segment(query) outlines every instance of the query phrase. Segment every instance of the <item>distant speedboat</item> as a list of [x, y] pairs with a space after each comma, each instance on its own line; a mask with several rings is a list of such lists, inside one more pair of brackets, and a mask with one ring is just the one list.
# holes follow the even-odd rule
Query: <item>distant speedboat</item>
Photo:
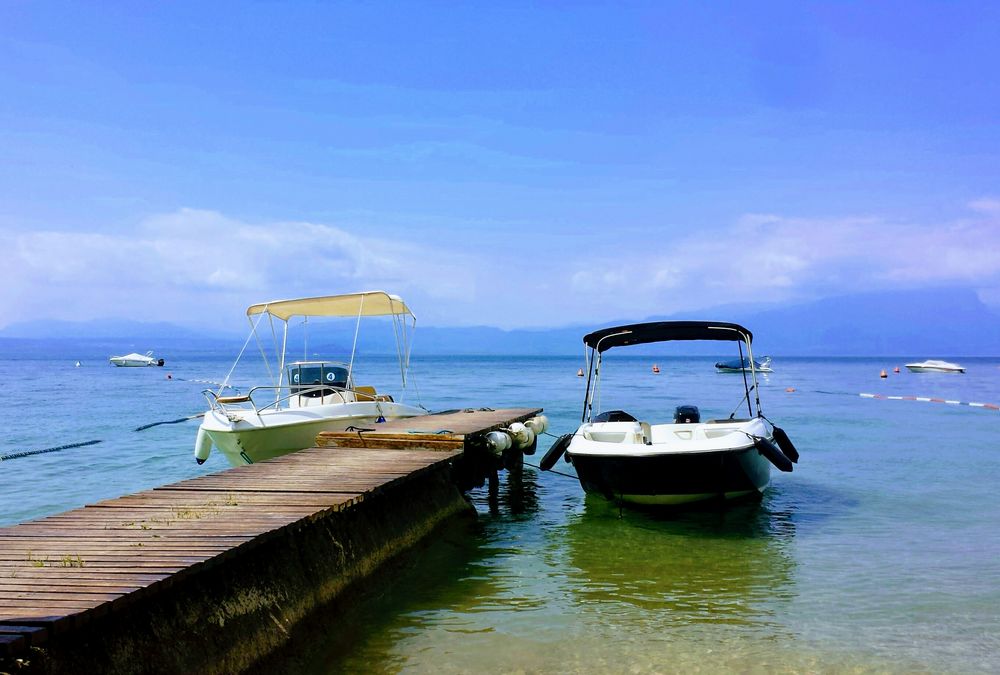
[[[742, 361], [738, 359], [722, 362], [717, 362], [715, 366], [718, 372], [727, 373], [736, 373], [744, 371], [742, 370], [750, 371], [750, 359], [745, 357]], [[759, 373], [768, 373], [773, 372], [771, 365], [771, 357], [767, 356], [758, 361], [754, 361], [754, 370]]]
[[966, 369], [962, 366], [941, 360], [927, 360], [922, 362], [906, 364], [906, 368], [913, 372], [934, 372], [957, 373], [964, 373]]
[[152, 356], [153, 351], [149, 351], [144, 355], [136, 353], [132, 353], [122, 356], [113, 356], [108, 359], [110, 363], [118, 367], [134, 367], [163, 366], [165, 361], [161, 358], [157, 359]]

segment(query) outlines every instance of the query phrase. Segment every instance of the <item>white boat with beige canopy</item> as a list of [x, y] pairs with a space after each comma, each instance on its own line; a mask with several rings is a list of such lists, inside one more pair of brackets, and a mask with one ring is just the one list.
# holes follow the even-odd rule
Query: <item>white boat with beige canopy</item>
[[[195, 457], [199, 464], [207, 459], [213, 446], [220, 449], [233, 466], [257, 462], [315, 445], [316, 435], [321, 431], [344, 430], [352, 426], [367, 427], [389, 420], [426, 414], [426, 409], [394, 400], [393, 396], [355, 382], [355, 357], [362, 317], [389, 317], [392, 323], [403, 393], [407, 383], [411, 342], [417, 320], [401, 297], [381, 291], [277, 301], [252, 305], [245, 311], [251, 326], [251, 332], [236, 362], [218, 389], [203, 391], [209, 404], [195, 442]], [[330, 317], [356, 320], [349, 361], [306, 360], [286, 362], [290, 320], [300, 316], [304, 327], [312, 317]], [[251, 340], [256, 340], [271, 382], [251, 387], [245, 394], [225, 395], [235, 368]], [[273, 358], [269, 359], [259, 328], [265, 316], [275, 351]]]

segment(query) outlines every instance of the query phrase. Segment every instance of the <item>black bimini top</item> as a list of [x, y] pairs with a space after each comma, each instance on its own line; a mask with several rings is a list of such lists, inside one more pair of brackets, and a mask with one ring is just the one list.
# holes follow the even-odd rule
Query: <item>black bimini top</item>
[[685, 340], [743, 341], [750, 345], [753, 333], [738, 324], [722, 322], [694, 321], [661, 321], [635, 324], [606, 328], [588, 334], [582, 339], [587, 346], [600, 352], [616, 347], [667, 341]]

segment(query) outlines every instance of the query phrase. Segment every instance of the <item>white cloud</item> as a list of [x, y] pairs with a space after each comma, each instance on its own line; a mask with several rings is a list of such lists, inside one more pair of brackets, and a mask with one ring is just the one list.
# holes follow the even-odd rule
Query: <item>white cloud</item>
[[740, 303], [793, 301], [854, 292], [960, 284], [976, 288], [985, 302], [999, 305], [1000, 271], [1000, 215], [981, 207], [965, 219], [935, 224], [899, 222], [880, 218], [805, 218], [771, 214], [748, 214], [722, 229], [698, 228], [682, 238], [668, 232], [650, 232], [646, 238], [620, 237], [613, 228], [588, 231], [579, 246], [540, 227], [530, 247], [496, 248], [504, 224], [492, 224], [487, 237], [453, 227], [452, 237], [422, 235], [418, 226], [408, 240], [386, 236], [373, 227], [351, 228], [305, 222], [248, 223], [211, 211], [186, 209], [146, 219], [129, 234], [0, 230], [0, 247], [9, 252], [0, 276], [6, 291], [0, 298], [2, 323], [37, 318], [81, 319], [115, 317], [242, 328], [242, 309], [252, 302], [380, 288], [404, 295], [425, 325], [484, 324], [508, 328], [627, 319]]
[[423, 245], [379, 237], [377, 232], [358, 234], [333, 226], [303, 222], [248, 224], [211, 211], [182, 209], [174, 213], [148, 218], [131, 234], [101, 234], [52, 231], [17, 233], [0, 231], [0, 239], [11, 252], [4, 275], [17, 284], [17, 293], [0, 302], [7, 321], [34, 318], [61, 318], [75, 320], [114, 316], [143, 320], [166, 320], [180, 323], [207, 322], [214, 326], [228, 324], [249, 303], [286, 297], [329, 294], [379, 288], [409, 296], [416, 295], [431, 299], [462, 299], [474, 292], [475, 282], [468, 259], [459, 253], [444, 254]]
[[[621, 250], [603, 249], [601, 260], [577, 261], [568, 273], [573, 289], [595, 291], [600, 287], [608, 292], [603, 296], [595, 292], [588, 298], [604, 317], [627, 315], [638, 317], [743, 302], [779, 302], [870, 291], [956, 284], [982, 289], [981, 298], [994, 297], [988, 290], [1000, 284], [1000, 210], [992, 211], [987, 200], [981, 200], [975, 217], [942, 224], [916, 224], [869, 217], [839, 218], [805, 218], [768, 214], [748, 214], [727, 228], [712, 232], [704, 230], [684, 238], [650, 236], [642, 248], [630, 250], [626, 257]], [[613, 275], [615, 284], [594, 282], [607, 279]]]

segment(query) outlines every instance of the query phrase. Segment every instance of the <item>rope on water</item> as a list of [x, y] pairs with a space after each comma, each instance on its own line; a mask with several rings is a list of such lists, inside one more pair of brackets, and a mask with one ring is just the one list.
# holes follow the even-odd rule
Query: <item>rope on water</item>
[[988, 403], [974, 402], [968, 402], [956, 400], [931, 397], [903, 396], [866, 393], [859, 393], [860, 398], [872, 399], [889, 400], [918, 401], [923, 402], [943, 403], [951, 405], [963, 405], [971, 407], [1000, 411], [1000, 405]]
[[195, 379], [175, 378], [171, 378], [177, 381], [182, 381], [203, 384], [208, 384], [217, 386], [221, 389], [232, 389], [239, 392], [239, 388], [228, 384], [204, 379]]
[[205, 413], [197, 414], [172, 420], [162, 421], [152, 423], [140, 426], [134, 429], [133, 431], [137, 432], [161, 425], [175, 424], [196, 419], [202, 418]]
[[810, 393], [841, 396], [860, 397], [865, 399], [884, 400], [916, 401], [920, 402], [943, 403], [951, 405], [966, 406], [970, 407], [996, 411], [1000, 411], [1000, 405], [991, 403], [975, 402], [969, 402], [952, 399], [946, 399], [938, 397], [929, 397], [906, 395], [888, 395], [877, 393], [860, 393], [841, 391], [812, 390]]
[[17, 452], [4, 455], [0, 455], [0, 462], [13, 459], [48, 453], [79, 447], [94, 445], [103, 442], [100, 440], [91, 440], [89, 441], [64, 445], [45, 449]]

